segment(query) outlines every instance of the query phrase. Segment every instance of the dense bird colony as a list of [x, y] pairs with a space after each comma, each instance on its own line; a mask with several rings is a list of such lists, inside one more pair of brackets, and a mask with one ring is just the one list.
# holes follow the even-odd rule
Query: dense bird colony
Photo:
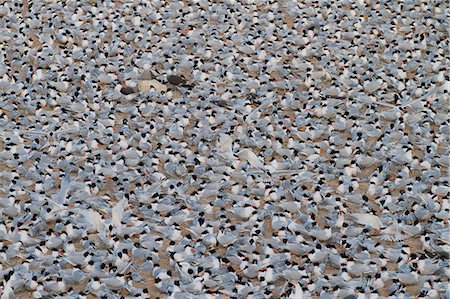
[[433, 0], [348, 0], [336, 1], [188, 0], [184, 1], [6, 0], [0, 6], [0, 287], [1, 299], [24, 298], [254, 298], [450, 298], [449, 271], [448, 133], [449, 48], [447, 1]]

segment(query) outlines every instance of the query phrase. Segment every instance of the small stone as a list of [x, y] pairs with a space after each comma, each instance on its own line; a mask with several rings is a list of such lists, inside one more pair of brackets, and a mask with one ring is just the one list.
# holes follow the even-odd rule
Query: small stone
[[122, 87], [120, 91], [122, 94], [127, 95], [135, 93], [139, 91], [136, 87], [132, 87], [126, 86], [124, 87]]
[[174, 85], [178, 85], [182, 84], [185, 80], [180, 76], [176, 75], [171, 75], [167, 76], [167, 79], [169, 83]]

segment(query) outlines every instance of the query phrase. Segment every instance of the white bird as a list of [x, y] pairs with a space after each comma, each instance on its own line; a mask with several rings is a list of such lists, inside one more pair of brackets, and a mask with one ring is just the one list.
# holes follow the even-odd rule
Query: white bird
[[230, 233], [225, 233], [221, 231], [219, 231], [216, 238], [219, 244], [220, 244], [223, 246], [227, 246], [231, 244], [236, 240], [237, 236], [236, 234], [229, 232]]
[[438, 260], [434, 260], [426, 258], [425, 256], [421, 256], [417, 261], [417, 266], [418, 272], [422, 275], [432, 275], [442, 267]]
[[380, 231], [381, 236], [381, 240], [382, 239], [386, 241], [393, 241], [398, 242], [403, 240], [408, 237], [402, 233], [402, 230], [397, 220], [394, 220], [391, 225], [388, 226]]
[[249, 219], [253, 214], [256, 210], [255, 207], [248, 205], [247, 206], [241, 207], [232, 207], [231, 210], [232, 213], [243, 219]]
[[101, 283], [105, 285], [108, 288], [112, 290], [118, 290], [126, 288], [126, 283], [125, 279], [121, 276], [112, 276], [114, 277], [102, 278], [100, 279]]
[[67, 290], [67, 286], [63, 280], [61, 280], [63, 279], [59, 277], [54, 281], [44, 282], [44, 289], [50, 292], [50, 293], [54, 293], [59, 294]]
[[322, 229], [318, 228], [316, 228], [310, 231], [309, 232], [310, 235], [315, 237], [316, 238], [321, 241], [326, 241], [330, 239], [332, 235], [332, 231], [331, 228]]
[[352, 213], [351, 215], [355, 220], [357, 223], [370, 226], [375, 229], [382, 229], [380, 228], [384, 225], [383, 224], [379, 218], [378, 216], [366, 213]]
[[266, 171], [265, 166], [265, 165], [261, 160], [252, 150], [248, 149], [243, 149], [237, 154], [239, 158], [243, 161], [248, 162], [251, 166], [260, 170]]
[[298, 282], [294, 282], [294, 290], [288, 298], [291, 299], [304, 299], [304, 293], [302, 288]]
[[419, 280], [419, 276], [417, 272], [411, 272], [409, 273], [397, 273], [396, 276], [401, 283], [408, 286], [417, 284]]
[[413, 237], [422, 233], [423, 229], [421, 224], [419, 221], [415, 221], [414, 225], [399, 224], [399, 227], [403, 233], [404, 232], [409, 237]]
[[12, 287], [11, 288], [10, 284], [6, 283], [6, 284], [3, 289], [1, 295], [0, 299], [13, 299], [17, 298]]

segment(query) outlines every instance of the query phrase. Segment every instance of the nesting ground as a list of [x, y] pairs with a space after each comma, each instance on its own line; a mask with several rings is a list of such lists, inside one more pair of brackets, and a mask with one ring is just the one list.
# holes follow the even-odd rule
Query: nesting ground
[[446, 1], [203, 1], [0, 1], [0, 298], [322, 298], [450, 298], [449, 275], [448, 135], [449, 45]]

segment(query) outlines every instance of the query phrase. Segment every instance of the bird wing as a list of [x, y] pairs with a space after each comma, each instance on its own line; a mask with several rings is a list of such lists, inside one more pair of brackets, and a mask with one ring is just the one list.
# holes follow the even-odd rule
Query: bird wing
[[60, 189], [54, 197], [54, 201], [60, 204], [63, 204], [65, 201], [69, 190], [71, 186], [70, 179], [70, 177], [68, 176], [64, 176], [61, 181], [61, 184]]
[[400, 227], [401, 231], [405, 233], [406, 234], [411, 237], [416, 235], [420, 233], [421, 231], [421, 229], [413, 225], [403, 225], [401, 226]]
[[121, 221], [123, 217], [124, 207], [126, 199], [125, 198], [121, 200], [112, 208], [112, 224], [113, 224], [115, 228], [119, 229], [121, 226]]
[[103, 232], [105, 229], [105, 225], [103, 219], [99, 213], [95, 211], [91, 210], [86, 210], [85, 212], [85, 216], [88, 221], [95, 227], [98, 232]]
[[231, 156], [233, 156], [232, 148], [233, 140], [229, 135], [225, 134], [223, 134], [220, 139], [219, 148], [220, 146], [221, 151], [222, 151], [228, 155]]
[[358, 224], [368, 225], [374, 228], [375, 229], [380, 229], [383, 225], [381, 221], [378, 216], [366, 213], [353, 213], [352, 216]]
[[402, 233], [401, 229], [397, 223], [394, 223], [389, 226], [381, 231], [382, 236], [380, 236], [381, 239], [385, 241], [401, 241], [407, 238], [406, 237], [406, 236], [402, 234]]
[[264, 169], [264, 164], [254, 152], [249, 149], [243, 149], [243, 150], [238, 153], [240, 154], [238, 154], [241, 159], [246, 161], [252, 166], [256, 168], [259, 168]]

